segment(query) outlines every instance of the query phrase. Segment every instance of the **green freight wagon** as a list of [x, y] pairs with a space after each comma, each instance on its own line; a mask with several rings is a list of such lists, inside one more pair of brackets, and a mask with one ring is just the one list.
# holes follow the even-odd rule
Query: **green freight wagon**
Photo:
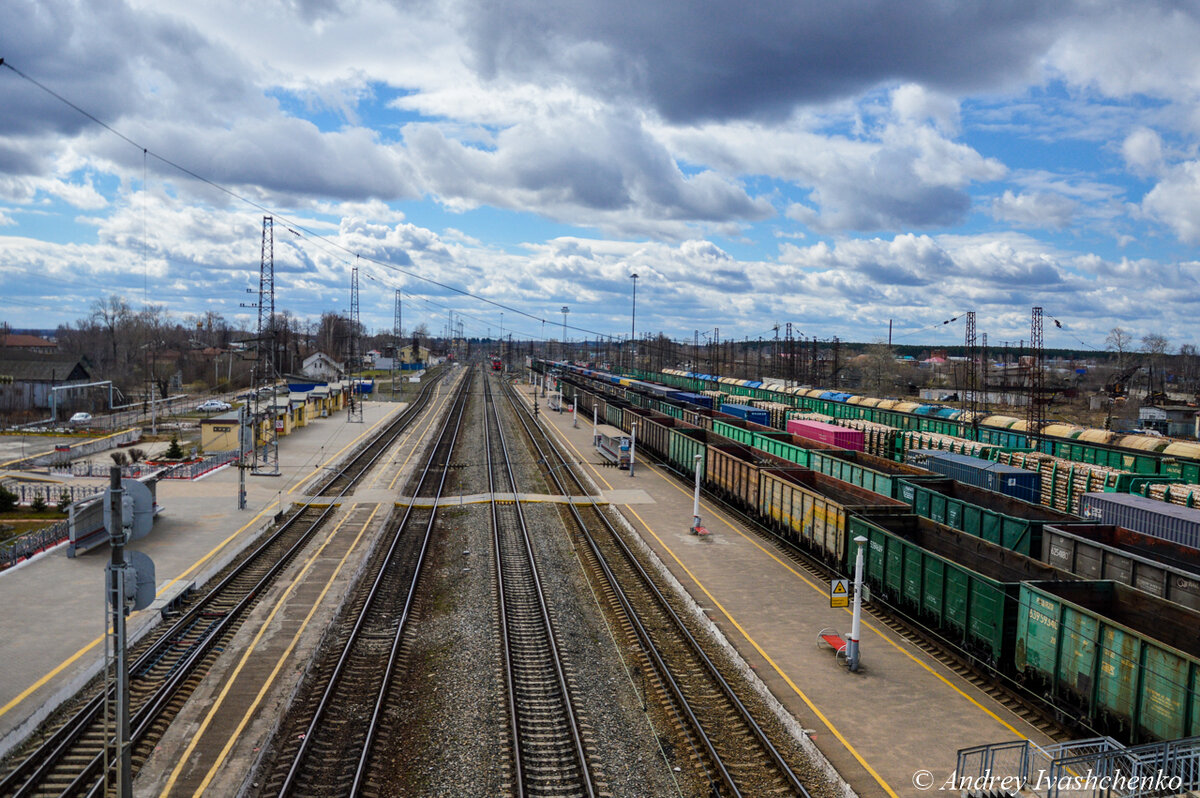
[[701, 455], [700, 465], [702, 474], [705, 473], [706, 465], [707, 447], [710, 441], [719, 443], [726, 442], [724, 438], [708, 430], [691, 427], [677, 427], [670, 429], [668, 462], [673, 468], [688, 477], [694, 474], [695, 464], [694, 455]]
[[617, 399], [611, 399], [606, 402], [606, 415], [605, 422], [612, 426], [628, 431], [623, 425], [624, 418], [624, 411], [629, 405], [625, 400]]
[[1113, 581], [1074, 582], [1027, 582], [1021, 585], [1014, 659], [1016, 668], [1035, 689], [1041, 689], [1080, 716], [1099, 731], [1132, 743], [1174, 739], [1200, 735], [1200, 613]]
[[946, 479], [901, 480], [899, 498], [910, 505], [916, 514], [947, 525], [1027, 556], [1040, 557], [1042, 546], [1042, 527], [1047, 524], [1081, 522], [1080, 518], [1040, 505], [1036, 505], [991, 491]]
[[[872, 599], [898, 608], [911, 618], [936, 629], [964, 650], [996, 667], [1010, 664], [1015, 640], [1015, 614], [1021, 581], [1073, 578], [1068, 574], [1038, 561], [922, 517], [911, 515], [870, 519], [852, 516], [849, 525], [850, 537], [867, 536], [864, 576], [872, 591]], [[850, 546], [844, 566], [845, 573], [852, 573], [856, 547]]]

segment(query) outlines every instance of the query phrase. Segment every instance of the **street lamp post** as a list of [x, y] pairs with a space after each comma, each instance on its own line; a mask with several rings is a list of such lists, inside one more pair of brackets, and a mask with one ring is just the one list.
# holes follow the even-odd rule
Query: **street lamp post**
[[632, 369], [636, 371], [637, 365], [636, 324], [636, 288], [639, 275], [636, 272], [631, 275], [633, 282], [632, 307], [631, 316], [631, 328], [632, 364]]

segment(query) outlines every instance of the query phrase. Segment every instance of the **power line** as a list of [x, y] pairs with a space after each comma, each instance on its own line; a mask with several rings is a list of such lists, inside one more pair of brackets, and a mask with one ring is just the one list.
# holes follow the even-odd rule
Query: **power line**
[[[463, 296], [468, 297], [536, 321], [544, 322], [546, 319], [508, 305], [405, 269], [393, 263], [379, 260], [357, 252], [288, 218], [277, 210], [264, 205], [208, 178], [140, 144], [86, 110], [20, 70], [0, 57], [0, 65], [27, 81], [127, 143], [141, 151], [144, 159], [148, 156], [194, 179], [283, 222], [289, 231], [296, 235], [335, 249], [385, 269], [394, 271]], [[597, 336], [606, 335], [597, 331], [568, 325], [568, 329]]]

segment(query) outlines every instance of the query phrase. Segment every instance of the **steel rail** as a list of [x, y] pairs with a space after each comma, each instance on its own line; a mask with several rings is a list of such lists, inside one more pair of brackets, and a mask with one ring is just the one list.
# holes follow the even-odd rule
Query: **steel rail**
[[[361, 634], [368, 615], [372, 610], [381, 585], [387, 574], [387, 566], [400, 541], [416, 504], [410, 503], [394, 534], [387, 554], [364, 603], [300, 744], [293, 756], [292, 763], [278, 792], [280, 796], [291, 794], [309, 755], [311, 742], [316, 738], [316, 730], [334, 700], [334, 694], [342, 679], [352, 651]], [[436, 517], [436, 498], [440, 498], [448, 470], [444, 466], [439, 472], [434, 509], [430, 515], [412, 579], [391, 649], [388, 662], [356, 767], [350, 795], [357, 795], [361, 789], [369, 753], [373, 745], [385, 692], [390, 682], [401, 640], [406, 629], [416, 588]], [[454, 426], [444, 426], [436, 444], [431, 448], [414, 493], [418, 493], [434, 470], [437, 457], [450, 432], [450, 452], [456, 442], [470, 379], [463, 382], [455, 399], [457, 416]], [[450, 460], [447, 452], [446, 463]]]
[[[591, 498], [591, 505], [628, 561], [684, 639], [757, 740], [775, 767], [797, 793], [808, 798], [809, 793], [775, 746], [691, 633], [601, 509], [595, 498]], [[729, 788], [736, 796], [743, 794], [695, 714], [623, 590], [620, 586], [573, 501], [568, 506], [610, 584], [643, 642], [645, 649], [698, 733], [706, 750]], [[559, 465], [551, 467], [549, 474], [562, 494], [570, 496], [558, 472], [565, 469], [582, 492], [587, 493], [583, 483], [551, 437], [542, 430], [542, 436]], [[508, 397], [543, 460], [549, 465], [546, 453], [533, 434], [527, 421], [528, 410], [515, 399], [510, 386]]]
[[524, 752], [522, 747], [512, 660], [512, 630], [509, 624], [501, 547], [501, 522], [499, 516], [499, 501], [496, 496], [495, 473], [497, 464], [493, 462], [491, 428], [487, 421], [488, 410], [495, 423], [499, 446], [504, 454], [503, 463], [513, 494], [513, 503], [519, 523], [522, 544], [530, 572], [530, 579], [539, 607], [539, 618], [560, 695], [583, 786], [589, 798], [595, 798], [595, 789], [583, 744], [579, 721], [573, 708], [567, 682], [537, 567], [521, 502], [517, 497], [517, 485], [511, 457], [491, 387], [491, 378], [485, 374], [485, 422], [489, 491], [492, 497], [491, 505], [494, 551], [496, 557], [506, 681], [509, 696], [510, 722], [513, 738], [517, 795], [526, 796], [523, 764]]
[[[158, 713], [170, 700], [172, 695], [225, 631], [308, 542], [312, 535], [337, 507], [331, 501], [318, 517], [229, 611], [224, 612], [220, 620], [206, 629], [204, 635], [172, 670], [172, 674], [131, 717], [131, 745], [139, 741]], [[54, 770], [70, 749], [97, 720], [112, 692], [100, 691], [40, 746], [0, 780], [0, 794], [23, 798], [32, 795], [49, 773]], [[298, 524], [303, 515], [318, 499], [314, 496], [307, 499], [277, 530], [209, 591], [205, 597], [180, 618], [129, 667], [132, 674], [147, 671], [173, 647], [173, 641], [190, 630], [210, 606], [238, 579], [258, 565], [257, 561]], [[70, 795], [86, 788], [89, 779], [96, 780], [88, 795], [93, 794], [105, 784], [98, 772], [103, 769], [104, 750], [87, 762], [62, 795]], [[428, 403], [430, 390], [437, 381], [432, 381], [423, 388], [419, 399], [403, 411], [382, 435], [391, 435], [389, 445]], [[326, 486], [357, 464], [361, 451], [326, 482]], [[335, 500], [345, 494], [368, 470], [369, 466], [352, 478]]]

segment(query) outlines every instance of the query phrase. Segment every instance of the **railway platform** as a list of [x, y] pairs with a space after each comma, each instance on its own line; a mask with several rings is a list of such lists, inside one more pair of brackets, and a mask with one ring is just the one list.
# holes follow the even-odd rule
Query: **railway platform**
[[[692, 489], [635, 454], [634, 475], [603, 465], [601, 455], [592, 448], [592, 420], [580, 417], [576, 428], [569, 413], [546, 412], [543, 402], [541, 416], [596, 483], [778, 699], [791, 712], [847, 783], [861, 796], [913, 796], [936, 792], [952, 775], [958, 748], [1022, 737], [1044, 745], [1050, 740], [1033, 726], [908, 641], [864, 614], [860, 673], [851, 673], [826, 643], [818, 644], [820, 633], [833, 629], [844, 637], [850, 629], [850, 610], [830, 608], [829, 587], [792, 562], [769, 542], [749, 532], [705, 499], [701, 503], [701, 518], [710, 535], [692, 535]], [[622, 501], [622, 491], [634, 489], [640, 498], [636, 503]], [[531, 403], [532, 387], [518, 383], [521, 396]]]
[[[149, 555], [156, 565], [157, 604], [130, 616], [128, 626], [131, 643], [161, 619], [161, 606], [191, 586], [201, 584], [239, 554], [280, 511], [302, 494], [307, 483], [349, 453], [361, 441], [403, 409], [403, 403], [364, 402], [363, 423], [349, 423], [344, 412], [299, 429], [279, 441], [280, 476], [247, 476], [247, 510], [237, 510], [237, 469], [228, 466], [194, 481], [164, 480], [158, 484], [157, 499], [163, 510], [149, 534], [129, 547]], [[0, 575], [0, 639], [0, 755], [8, 751], [55, 707], [99, 671], [103, 657], [107, 612], [104, 600], [105, 568], [110, 557], [107, 544], [73, 560], [67, 557], [66, 543]]]

